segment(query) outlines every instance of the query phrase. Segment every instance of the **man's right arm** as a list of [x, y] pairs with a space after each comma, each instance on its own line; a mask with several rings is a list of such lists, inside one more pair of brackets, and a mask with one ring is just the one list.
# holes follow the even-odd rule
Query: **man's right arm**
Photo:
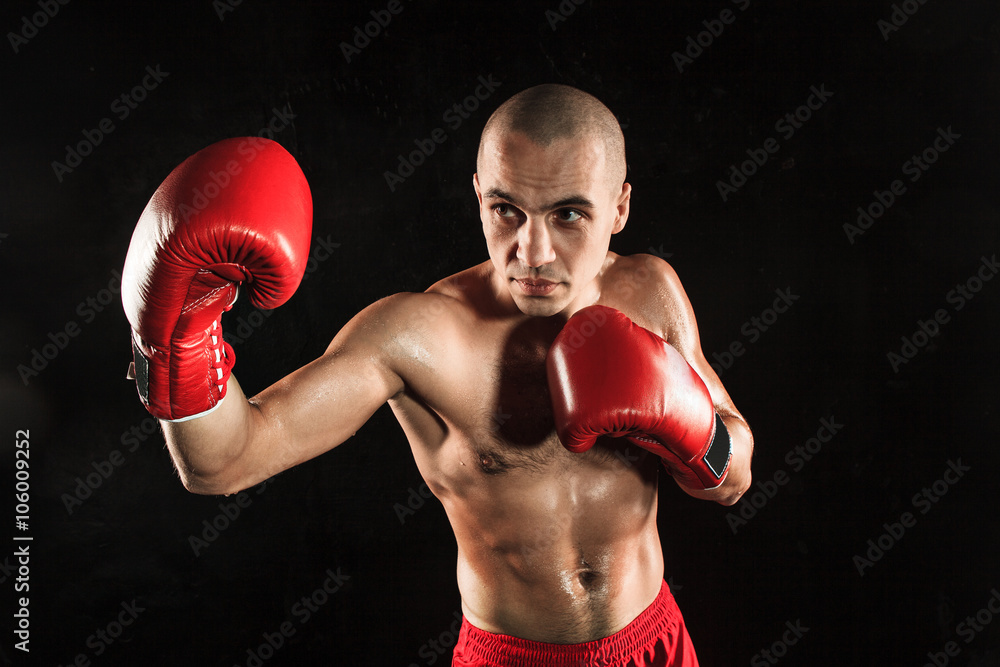
[[181, 422], [161, 421], [169, 450], [185, 487], [192, 492], [204, 494], [230, 494], [252, 486], [276, 474], [330, 450], [350, 438], [381, 405], [405, 387], [388, 356], [391, 347], [385, 336], [400, 325], [400, 306], [424, 296], [400, 294], [380, 301], [361, 312], [344, 327], [321, 357], [292, 373], [252, 398], [247, 399], [235, 378], [230, 376], [226, 397], [214, 411], [201, 417]]
[[161, 420], [170, 452], [186, 487], [201, 494], [227, 494], [246, 488], [329, 449], [349, 438], [383, 402], [402, 389], [403, 382], [388, 359], [400, 349], [394, 342], [412, 317], [397, 318], [392, 311], [408, 315], [407, 304], [420, 304], [419, 295], [395, 295], [372, 305], [349, 323], [320, 358], [249, 400], [230, 373], [236, 357], [221, 328], [222, 314], [234, 302], [240, 285], [258, 308], [275, 308], [285, 302], [296, 289], [307, 265], [312, 209], [308, 182], [292, 156], [274, 142], [255, 138], [237, 138], [220, 141], [194, 154], [173, 170], [157, 189], [135, 227], [122, 275], [122, 302], [132, 330], [134, 376], [140, 398], [151, 414]]

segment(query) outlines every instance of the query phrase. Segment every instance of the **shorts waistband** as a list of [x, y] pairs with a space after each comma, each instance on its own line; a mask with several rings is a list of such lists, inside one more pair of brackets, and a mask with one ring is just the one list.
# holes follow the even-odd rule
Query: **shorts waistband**
[[[579, 667], [583, 665], [601, 665], [626, 664], [618, 661], [635, 651], [654, 642], [671, 622], [676, 620], [679, 614], [668, 585], [665, 580], [657, 597], [652, 604], [623, 629], [605, 638], [578, 644], [558, 644], [534, 641], [488, 632], [475, 627], [464, 618], [458, 643], [465, 646], [469, 652], [489, 662], [506, 667], [536, 667], [541, 664], [550, 667]], [[602, 662], [600, 658], [606, 658], [608, 662]]]

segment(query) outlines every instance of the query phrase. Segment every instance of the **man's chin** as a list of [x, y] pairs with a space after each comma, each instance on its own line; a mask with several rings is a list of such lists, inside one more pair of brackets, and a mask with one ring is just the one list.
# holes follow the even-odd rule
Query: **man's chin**
[[512, 295], [516, 306], [523, 314], [534, 317], [549, 317], [558, 314], [569, 304], [565, 299], [554, 299], [550, 297], [529, 297], [522, 295]]

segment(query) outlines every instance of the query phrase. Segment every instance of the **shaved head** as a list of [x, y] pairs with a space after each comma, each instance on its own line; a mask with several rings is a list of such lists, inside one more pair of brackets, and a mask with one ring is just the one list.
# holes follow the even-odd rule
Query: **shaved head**
[[595, 97], [576, 88], [559, 84], [542, 84], [517, 93], [498, 108], [487, 121], [482, 134], [477, 159], [477, 170], [482, 170], [484, 155], [487, 144], [513, 133], [520, 133], [539, 146], [546, 147], [558, 140], [583, 140], [596, 139], [603, 145], [609, 183], [616, 189], [620, 188], [626, 177], [626, 168], [624, 138], [617, 120], [608, 108]]

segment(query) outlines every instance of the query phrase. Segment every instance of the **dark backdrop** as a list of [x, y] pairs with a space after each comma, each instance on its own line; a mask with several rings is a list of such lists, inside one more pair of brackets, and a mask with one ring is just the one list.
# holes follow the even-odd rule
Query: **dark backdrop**
[[[471, 183], [479, 132], [492, 109], [516, 91], [540, 82], [564, 82], [594, 93], [618, 115], [626, 136], [634, 204], [627, 229], [612, 240], [617, 253], [657, 252], [676, 267], [698, 315], [704, 350], [756, 434], [755, 487], [736, 508], [695, 501], [661, 479], [660, 526], [668, 576], [704, 665], [998, 665], [1000, 656], [996, 442], [997, 216], [998, 7], [988, 0], [812, 3], [719, 0], [699, 3], [615, 3], [593, 0], [510, 3], [419, 1], [386, 1], [99, 3], [15, 0], [4, 7], [0, 252], [3, 434], [2, 587], [2, 659], [49, 665], [446, 665], [459, 598], [454, 576], [456, 545], [439, 502], [421, 498], [421, 482], [401, 430], [385, 407], [347, 444], [238, 497], [199, 497], [182, 489], [160, 437], [124, 375], [131, 352], [116, 282], [136, 219], [157, 185], [184, 157], [221, 138], [270, 132], [299, 160], [315, 196], [313, 256], [307, 279], [289, 303], [265, 318], [242, 300], [226, 319], [243, 388], [252, 394], [320, 354], [338, 329], [362, 307], [392, 292], [422, 290], [439, 278], [486, 259]], [[30, 655], [15, 649], [16, 549], [30, 543]], [[30, 433], [30, 515], [27, 531], [15, 526], [15, 448]], [[399, 163], [437, 128], [448, 137], [409, 174]]]

